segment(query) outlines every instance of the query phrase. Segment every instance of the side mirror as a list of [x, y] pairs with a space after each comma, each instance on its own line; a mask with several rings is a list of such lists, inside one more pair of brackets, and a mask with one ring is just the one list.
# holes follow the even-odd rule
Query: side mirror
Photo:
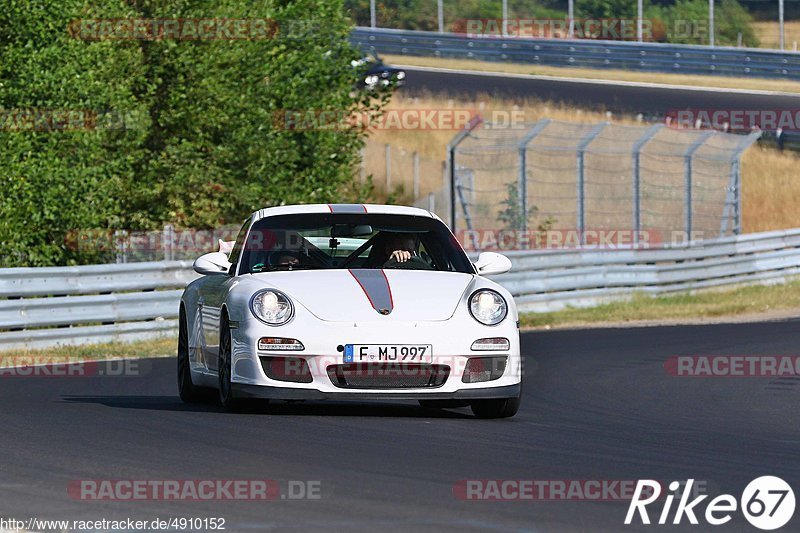
[[203, 275], [212, 275], [227, 274], [232, 264], [228, 260], [228, 256], [222, 252], [212, 252], [199, 257], [194, 262], [193, 267], [196, 272]]
[[505, 256], [501, 254], [493, 252], [482, 252], [479, 256], [474, 265], [479, 275], [492, 275], [506, 273], [511, 269], [512, 265], [511, 261]]

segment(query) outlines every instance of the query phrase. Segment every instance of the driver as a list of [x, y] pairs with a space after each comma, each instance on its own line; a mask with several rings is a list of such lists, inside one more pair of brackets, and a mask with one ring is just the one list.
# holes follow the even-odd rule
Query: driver
[[397, 233], [393, 233], [386, 240], [384, 244], [384, 255], [385, 259], [382, 264], [392, 261], [403, 263], [409, 260], [416, 255], [416, 243], [413, 234]]
[[287, 251], [282, 251], [276, 253], [273, 260], [273, 265], [278, 266], [291, 268], [297, 266], [301, 264], [301, 259], [299, 254], [293, 252]]

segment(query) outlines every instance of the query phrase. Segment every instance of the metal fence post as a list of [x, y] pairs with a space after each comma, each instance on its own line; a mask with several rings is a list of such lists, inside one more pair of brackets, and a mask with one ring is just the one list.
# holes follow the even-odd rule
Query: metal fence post
[[549, 119], [543, 119], [534, 124], [528, 132], [524, 135], [519, 144], [519, 171], [518, 184], [519, 198], [521, 217], [521, 230], [527, 230], [528, 209], [527, 204], [527, 145], [552, 121]]
[[608, 124], [608, 122], [602, 122], [597, 124], [579, 141], [576, 152], [577, 152], [577, 213], [577, 228], [579, 236], [579, 242], [581, 245], [585, 244], [585, 237], [584, 233], [585, 227], [585, 188], [584, 157], [586, 149], [591, 142]]
[[360, 184], [364, 184], [366, 180], [366, 148], [362, 147], [360, 151], [361, 158], [360, 165], [359, 173], [360, 177]]
[[115, 230], [113, 233], [113, 244], [116, 250], [115, 259], [115, 263], [127, 263], [128, 256], [127, 258], [128, 243], [127, 232], [120, 230]]
[[413, 175], [413, 201], [417, 200], [419, 196], [420, 167], [420, 158], [418, 152], [414, 151], [412, 155]]
[[692, 211], [693, 207], [692, 190], [692, 175], [693, 171], [692, 167], [693, 157], [696, 151], [704, 144], [707, 139], [715, 133], [712, 129], [700, 135], [689, 147], [684, 154], [684, 163], [685, 211], [685, 219], [684, 224], [687, 242], [691, 241], [692, 225]]
[[385, 146], [385, 178], [386, 182], [385, 187], [387, 195], [391, 192], [391, 145], [387, 143]]
[[166, 224], [163, 228], [163, 236], [162, 234], [163, 243], [164, 261], [171, 261], [173, 258], [173, 237], [174, 229], [171, 224]]
[[456, 172], [456, 150], [459, 144], [477, 127], [484, 121], [480, 116], [474, 116], [466, 126], [451, 139], [447, 146], [447, 164], [449, 181], [450, 197], [450, 219], [451, 231], [456, 231], [456, 221], [457, 217], [456, 202], [456, 181], [457, 177]]
[[756, 131], [743, 138], [739, 143], [732, 154], [729, 184], [726, 196], [720, 227], [720, 237], [724, 236], [731, 217], [730, 211], [733, 210], [733, 219], [732, 230], [734, 234], [738, 235], [741, 231], [741, 156], [745, 150], [759, 139], [762, 134], [760, 131]]
[[714, 0], [708, 0], [708, 11], [709, 33], [709, 46], [714, 47], [715, 45], [715, 21], [714, 4]]
[[663, 124], [656, 124], [647, 129], [643, 135], [633, 144], [633, 158], [632, 162], [633, 176], [633, 187], [632, 191], [633, 211], [633, 245], [639, 245], [639, 233], [641, 229], [641, 195], [640, 156], [641, 152], [644, 147], [664, 126]]

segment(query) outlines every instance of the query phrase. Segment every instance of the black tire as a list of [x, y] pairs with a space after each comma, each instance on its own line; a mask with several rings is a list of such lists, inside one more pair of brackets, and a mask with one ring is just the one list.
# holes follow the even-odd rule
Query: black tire
[[467, 406], [471, 404], [467, 401], [461, 400], [449, 400], [445, 399], [441, 400], [431, 399], [424, 400], [418, 400], [421, 407], [425, 408], [438, 409], [459, 408]]
[[470, 407], [476, 417], [485, 419], [502, 418], [506, 418], [513, 417], [517, 412], [519, 408], [521, 399], [520, 397], [515, 397], [511, 398], [489, 399], [471, 401]]
[[231, 334], [227, 317], [224, 313], [220, 324], [219, 341], [218, 374], [219, 383], [218, 386], [219, 398], [220, 402], [225, 409], [230, 412], [235, 412], [240, 410], [241, 406], [241, 401], [234, 397], [231, 381]]
[[179, 396], [184, 403], [195, 403], [201, 401], [204, 395], [204, 391], [193, 383], [190, 368], [188, 337], [188, 326], [183, 306], [181, 306], [179, 314], [179, 332], [177, 350], [177, 379]]

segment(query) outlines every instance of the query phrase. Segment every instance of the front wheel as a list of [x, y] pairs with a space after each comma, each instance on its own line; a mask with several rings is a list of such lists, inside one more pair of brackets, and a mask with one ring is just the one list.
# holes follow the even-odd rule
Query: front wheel
[[471, 401], [470, 407], [476, 417], [485, 419], [513, 417], [517, 412], [519, 408], [521, 399], [520, 397], [515, 397], [511, 398], [489, 399]]
[[188, 327], [184, 308], [181, 307], [179, 315], [179, 331], [177, 351], [177, 378], [179, 395], [182, 401], [186, 403], [195, 403], [203, 399], [203, 393], [202, 389], [193, 383], [191, 375], [188, 340]]
[[241, 401], [234, 397], [231, 380], [231, 334], [227, 319], [224, 315], [220, 325], [218, 369], [219, 383], [218, 385], [220, 402], [225, 409], [233, 412], [239, 410]]

